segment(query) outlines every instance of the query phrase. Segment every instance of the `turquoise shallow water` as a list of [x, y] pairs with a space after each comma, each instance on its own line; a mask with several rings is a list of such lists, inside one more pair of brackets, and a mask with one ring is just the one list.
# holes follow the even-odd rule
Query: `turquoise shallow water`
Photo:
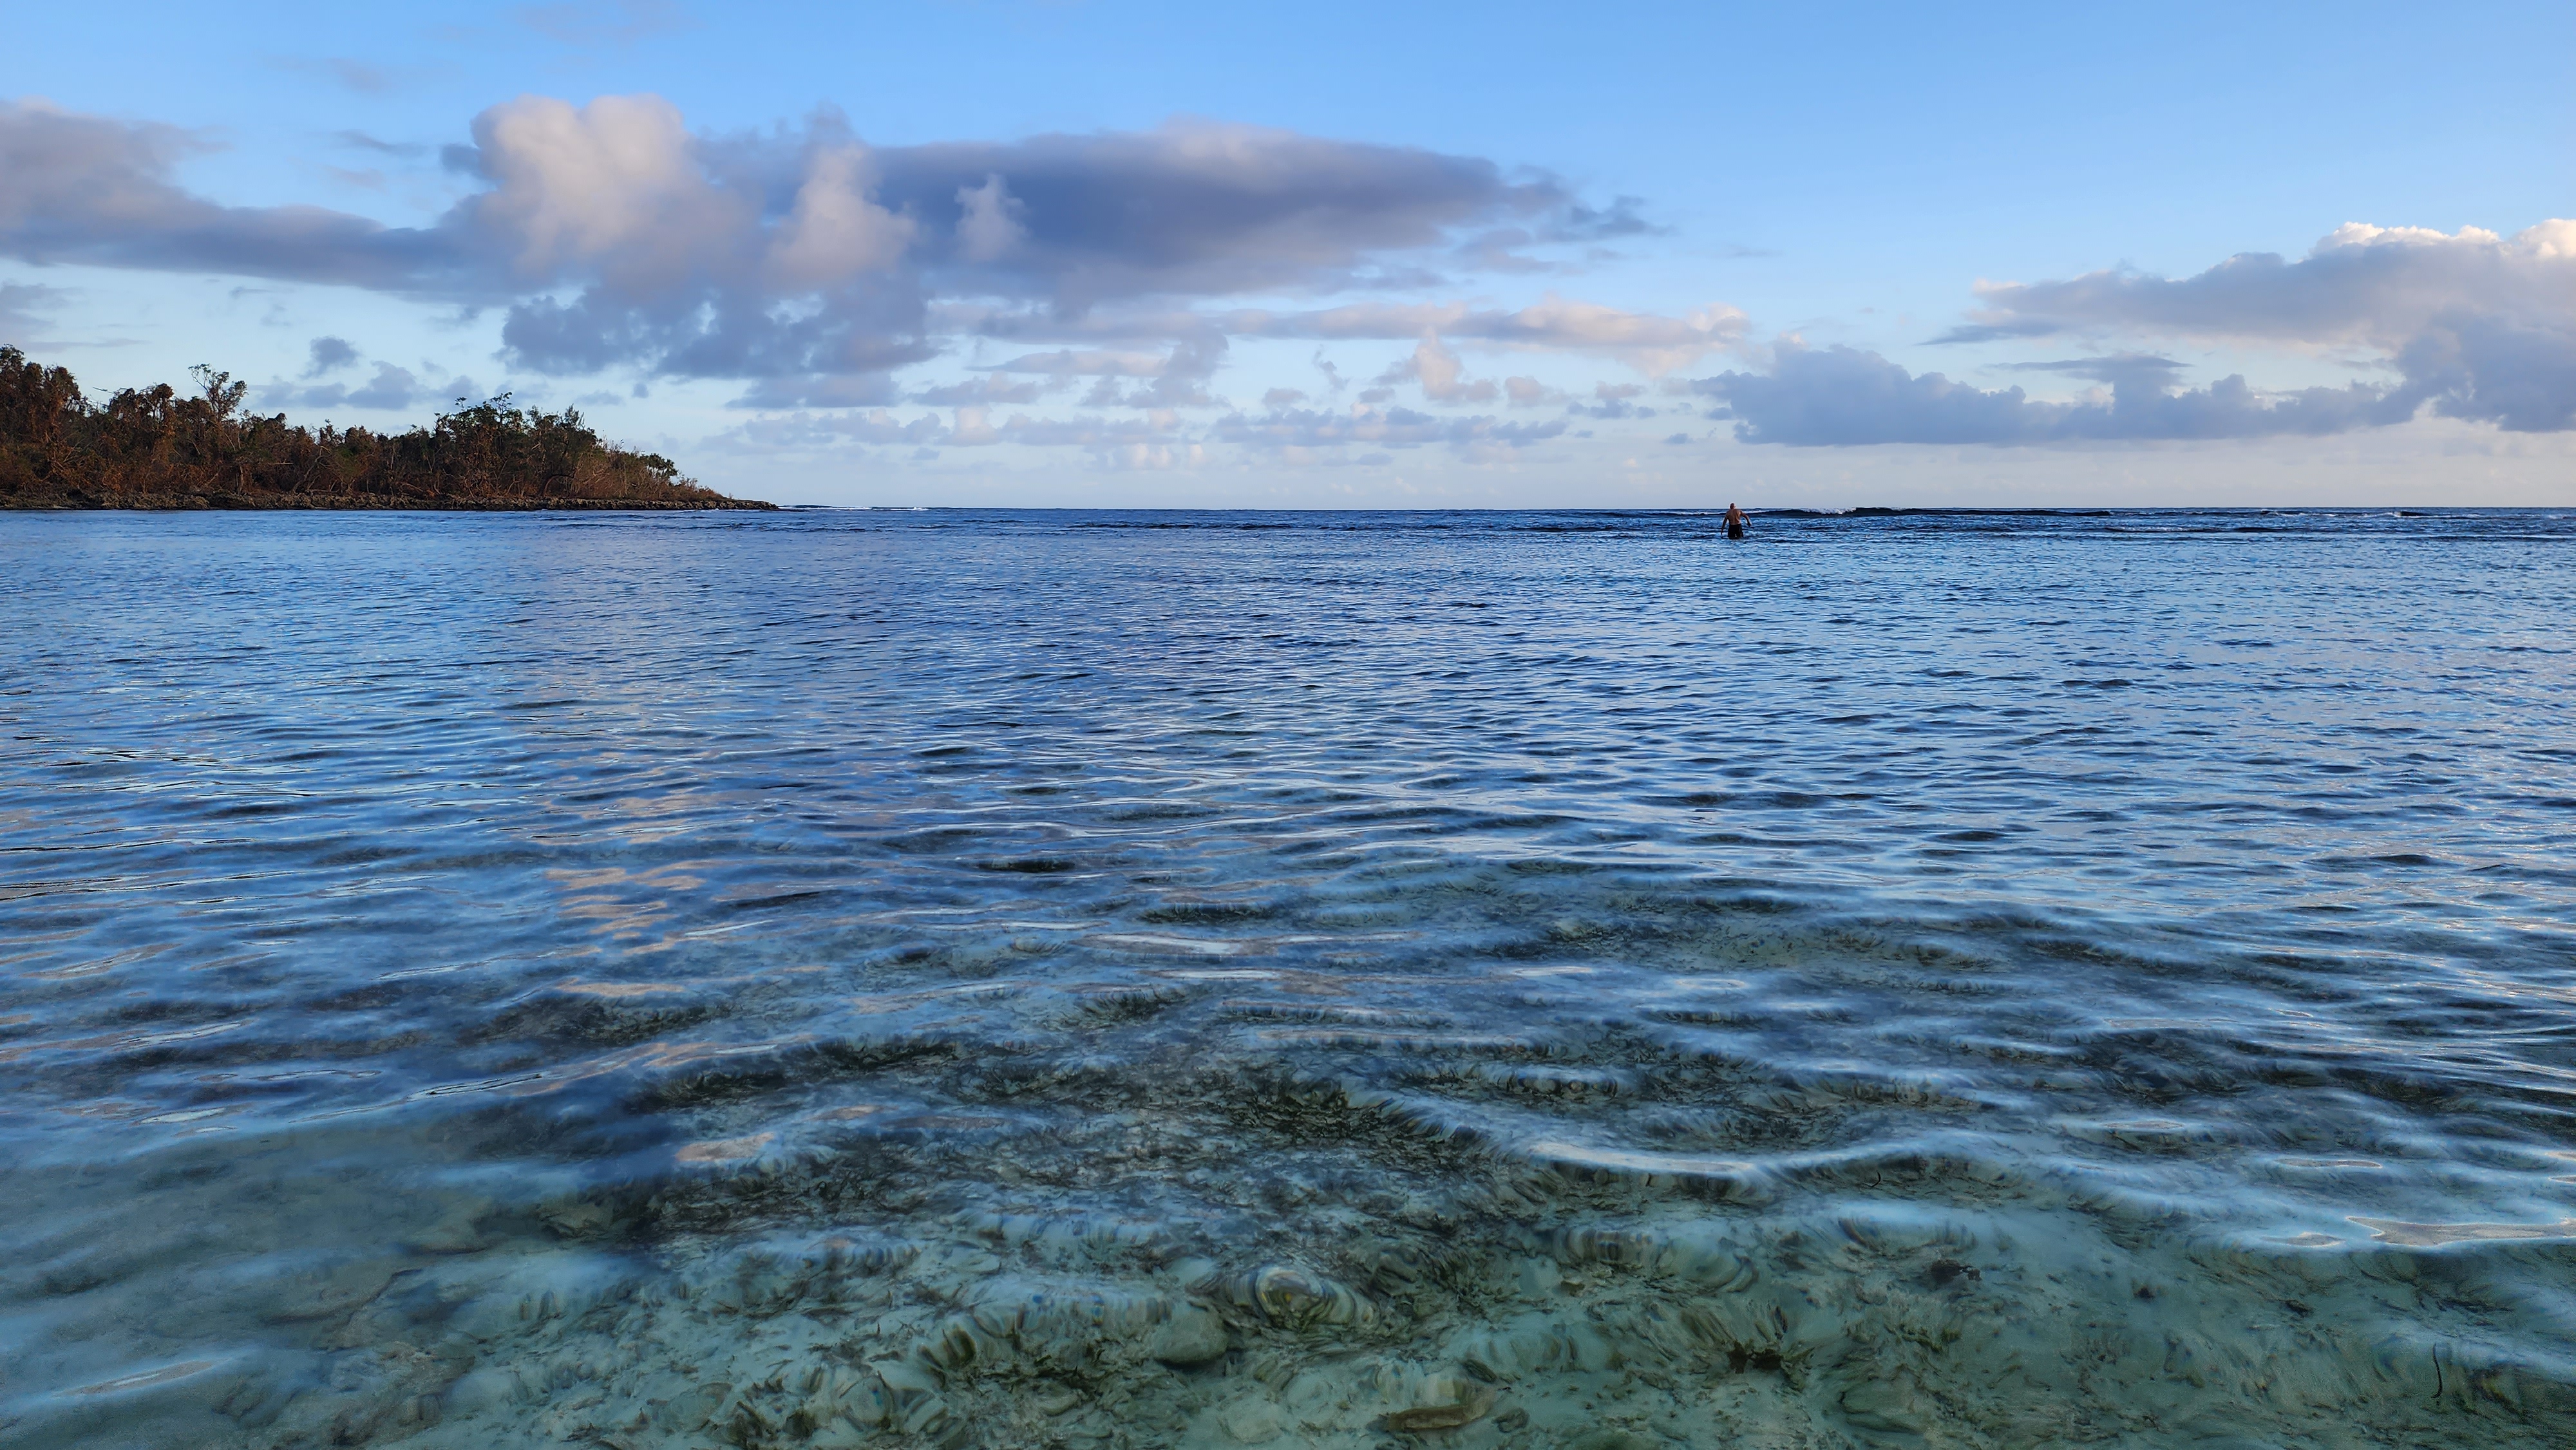
[[2576, 514], [2250, 512], [1766, 517], [1735, 546], [1699, 516], [816, 513], [768, 517], [17, 516], [0, 526], [0, 1439], [12, 1445], [1204, 1446], [2567, 1445], [2576, 1428]]

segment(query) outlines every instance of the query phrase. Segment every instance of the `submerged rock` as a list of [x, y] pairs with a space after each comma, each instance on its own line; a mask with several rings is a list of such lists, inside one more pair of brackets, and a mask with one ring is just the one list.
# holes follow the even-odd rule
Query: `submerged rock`
[[1292, 1329], [1365, 1325], [1376, 1317], [1375, 1307], [1357, 1291], [1333, 1279], [1289, 1265], [1268, 1263], [1238, 1276], [1222, 1287], [1235, 1306], [1256, 1311], [1270, 1324]]
[[1469, 1390], [1457, 1399], [1443, 1403], [1421, 1405], [1389, 1413], [1381, 1418], [1382, 1427], [1390, 1430], [1417, 1434], [1457, 1428], [1483, 1418], [1492, 1411], [1496, 1396], [1490, 1389], [1479, 1387]]
[[1195, 1366], [1221, 1358], [1229, 1351], [1229, 1338], [1224, 1323], [1218, 1315], [1202, 1307], [1191, 1305], [1178, 1310], [1155, 1333], [1145, 1346], [1148, 1357], [1168, 1365]]
[[1841, 1408], [1852, 1424], [1864, 1430], [1896, 1435], [1921, 1435], [1928, 1425], [1910, 1387], [1899, 1381], [1885, 1381], [1861, 1385], [1845, 1390], [1840, 1397]]

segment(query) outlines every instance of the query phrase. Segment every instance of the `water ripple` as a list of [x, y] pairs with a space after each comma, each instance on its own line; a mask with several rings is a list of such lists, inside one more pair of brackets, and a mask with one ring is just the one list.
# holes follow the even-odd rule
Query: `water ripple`
[[2283, 1442], [2565, 1444], [2576, 1416], [2576, 746], [2568, 745], [2572, 521], [2550, 513], [1776, 515], [1731, 547], [1698, 515], [789, 515], [773, 518], [16, 517], [0, 522], [0, 1122], [13, 1220], [0, 1233], [0, 1421], [12, 1443], [1377, 1444], [1388, 1434], [1466, 1445]]

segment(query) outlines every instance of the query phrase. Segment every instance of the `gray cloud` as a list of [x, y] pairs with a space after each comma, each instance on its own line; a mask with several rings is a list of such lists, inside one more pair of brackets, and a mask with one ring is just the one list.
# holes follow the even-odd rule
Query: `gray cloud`
[[610, 0], [604, 3], [569, 3], [521, 6], [513, 16], [521, 25], [565, 45], [580, 48], [617, 48], [627, 46], [650, 36], [690, 28], [695, 23], [675, 0]]
[[1575, 202], [1544, 223], [1534, 226], [1498, 227], [1467, 238], [1452, 253], [1457, 261], [1477, 271], [1522, 272], [1568, 270], [1562, 266], [1526, 254], [1524, 248], [1585, 243], [1588, 256], [1603, 255], [1599, 244], [1623, 237], [1664, 234], [1668, 229], [1651, 224], [1640, 215], [1644, 199], [1625, 195], [1616, 197], [1608, 208], [1594, 209]]
[[386, 156], [415, 160], [429, 156], [435, 148], [417, 143], [401, 143], [384, 140], [361, 130], [345, 129], [332, 133], [332, 139], [345, 146]]
[[1433, 335], [1446, 340], [1468, 340], [1513, 350], [1590, 352], [1612, 357], [1645, 371], [1658, 373], [1694, 362], [1709, 353], [1741, 346], [1749, 321], [1733, 307], [1711, 307], [1681, 318], [1639, 313], [1549, 295], [1540, 302], [1517, 310], [1477, 309], [1458, 304], [1363, 303], [1309, 312], [1280, 313], [1244, 310], [1206, 314], [1207, 322], [1237, 336], [1333, 340], [1396, 339]]
[[2020, 388], [1986, 390], [1934, 373], [1916, 375], [1872, 352], [1783, 344], [1769, 373], [1730, 372], [1689, 385], [1717, 402], [1711, 415], [1732, 418], [1739, 440], [1799, 445], [1896, 442], [2014, 444], [2098, 439], [2201, 439], [2332, 433], [2404, 422], [2423, 411], [2522, 432], [2576, 429], [2576, 222], [2552, 219], [2508, 237], [2473, 228], [2454, 233], [2352, 224], [2336, 229], [2299, 260], [2249, 252], [2182, 279], [2112, 269], [2062, 281], [1982, 285], [1982, 309], [1936, 343], [1977, 343], [2075, 334], [2096, 337], [2164, 337], [2366, 355], [2396, 375], [2396, 381], [2260, 394], [2237, 375], [2197, 389], [2177, 388], [2178, 362], [2149, 352], [2010, 364], [2011, 369], [2083, 378], [2108, 387], [2073, 402], [2031, 400]]
[[948, 430], [937, 416], [925, 414], [906, 421], [882, 409], [870, 411], [796, 415], [752, 421], [742, 426], [735, 435], [765, 449], [826, 447], [845, 441], [876, 445], [929, 445], [945, 440]]
[[2576, 317], [2576, 221], [2546, 221], [2508, 238], [2473, 227], [2451, 235], [2420, 228], [2383, 228], [2354, 223], [2336, 229], [2296, 262], [2268, 253], [2242, 253], [2191, 277], [2169, 279], [2127, 270], [2100, 271], [2061, 282], [1985, 284], [1976, 289], [1985, 307], [1972, 322], [2017, 336], [2108, 329], [2167, 336], [2316, 345], [2395, 345], [2456, 314], [2522, 316], [2563, 325]]
[[1710, 416], [1733, 419], [1735, 436], [1743, 442], [1806, 446], [1885, 443], [2010, 444], [2122, 439], [2209, 439], [2329, 433], [2405, 420], [2415, 404], [2395, 390], [2358, 384], [2342, 389], [2312, 388], [2280, 394], [2258, 394], [2238, 375], [2196, 390], [2167, 391], [2168, 366], [2120, 366], [2110, 360], [2052, 367], [2107, 369], [2110, 397], [2062, 403], [2029, 399], [2020, 387], [1987, 391], [1934, 373], [1916, 375], [1876, 354], [1843, 347], [1815, 349], [1784, 341], [1770, 373], [1731, 372], [1693, 382], [1691, 390], [1718, 401]]
[[398, 290], [431, 290], [458, 262], [455, 239], [423, 230], [390, 228], [356, 217], [312, 207], [232, 208], [206, 201], [180, 190], [169, 178], [177, 163], [210, 147], [180, 128], [79, 116], [36, 102], [0, 103], [0, 254], [35, 263], [64, 262], [352, 284]]
[[397, 72], [387, 68], [348, 58], [332, 57], [311, 59], [286, 59], [273, 62], [283, 69], [325, 76], [353, 92], [369, 95], [381, 95], [391, 91], [399, 84]]
[[1059, 377], [1077, 376], [1150, 378], [1161, 375], [1167, 362], [1161, 355], [1064, 349], [1051, 353], [1027, 355], [992, 365], [994, 371], [1035, 373]]
[[39, 284], [14, 284], [0, 284], [0, 341], [22, 342], [50, 329], [40, 314], [60, 306], [70, 295], [66, 290]]
[[1184, 435], [1178, 415], [1165, 411], [1138, 418], [1108, 419], [1092, 416], [1052, 419], [1016, 415], [996, 424], [983, 406], [958, 407], [948, 423], [926, 413], [904, 421], [882, 408], [867, 413], [805, 414], [758, 420], [736, 430], [723, 441], [745, 443], [762, 450], [828, 447], [847, 441], [883, 446], [910, 445], [916, 459], [932, 456], [934, 447], [975, 448], [1006, 444], [1034, 447], [1085, 449], [1105, 466], [1148, 469], [1184, 466], [1203, 460], [1204, 448]]
[[[1565, 435], [1563, 420], [1511, 425], [1488, 417], [1438, 417], [1409, 409], [1362, 407], [1343, 413], [1286, 406], [1303, 396], [1280, 390], [1291, 395], [1262, 415], [1228, 412], [1207, 425], [1190, 424], [1178, 410], [1157, 407], [1126, 418], [1084, 414], [1058, 419], [1015, 414], [998, 422], [987, 405], [957, 405], [948, 421], [927, 413], [906, 420], [883, 408], [759, 419], [711, 442], [724, 446], [766, 449], [811, 449], [845, 442], [923, 448], [976, 448], [1000, 445], [1084, 449], [1105, 466], [1125, 468], [1176, 468], [1204, 461], [1209, 443], [1242, 445], [1268, 453], [1347, 460], [1351, 446], [1401, 449], [1445, 444], [1470, 459], [1508, 454]], [[1385, 453], [1370, 453], [1359, 461], [1388, 461]]]
[[1383, 386], [1409, 381], [1417, 383], [1429, 401], [1450, 404], [1491, 403], [1498, 395], [1497, 383], [1489, 379], [1473, 380], [1465, 379], [1462, 361], [1442, 344], [1436, 333], [1425, 333], [1412, 353], [1389, 367], [1373, 381]]
[[[380, 361], [371, 379], [356, 388], [334, 383], [298, 389], [288, 384], [273, 384], [260, 390], [261, 407], [301, 407], [313, 409], [353, 408], [384, 411], [405, 410], [418, 404], [445, 400], [439, 395], [445, 390], [431, 384], [408, 369]], [[472, 391], [471, 379], [449, 379], [447, 387]], [[317, 355], [321, 344], [337, 339], [317, 339]]]
[[[1149, 296], [1208, 296], [1423, 280], [1394, 257], [1451, 243], [1459, 230], [1501, 218], [1569, 222], [1580, 209], [1561, 184], [1547, 177], [1510, 177], [1489, 160], [1183, 118], [1148, 132], [1042, 136], [1007, 144], [948, 144], [878, 150], [880, 200], [894, 210], [923, 218], [923, 264], [954, 275], [967, 293], [1043, 298], [1056, 312], [1076, 315], [1102, 302]], [[1006, 207], [1013, 235], [995, 241], [987, 219]]]
[[2295, 261], [2267, 253], [2240, 254], [2191, 277], [2166, 278], [2125, 270], [2102, 271], [2062, 281], [1984, 285], [1978, 289], [1984, 310], [1940, 341], [1979, 341], [2076, 333], [2162, 336], [2312, 349], [2355, 349], [2377, 354], [2402, 375], [2370, 422], [2429, 404], [2440, 415], [2495, 423], [2508, 431], [2552, 431], [2576, 426], [2576, 221], [2550, 219], [2509, 237], [2471, 227], [2452, 234], [2418, 228], [2340, 227]]
[[1642, 216], [1644, 198], [1621, 194], [1614, 198], [1608, 207], [1597, 210], [1577, 203], [1570, 204], [1552, 226], [1549, 240], [1599, 242], [1633, 236], [1666, 234], [1670, 229], [1649, 223]]
[[1177, 420], [1171, 416], [1119, 419], [1078, 416], [1066, 419], [1035, 419], [1016, 414], [1003, 424], [976, 426], [970, 413], [961, 413], [958, 425], [951, 433], [951, 442], [961, 444], [992, 442], [1047, 447], [1077, 446], [1097, 451], [1117, 450], [1134, 445], [1167, 445], [1179, 440]]
[[2403, 346], [2395, 359], [2407, 380], [2404, 393], [2430, 398], [2435, 413], [2465, 420], [2493, 422], [2507, 431], [2561, 431], [2576, 427], [2576, 328], [2500, 315], [2447, 315]]
[[908, 401], [939, 406], [977, 406], [1003, 404], [1027, 404], [1036, 402], [1042, 390], [1040, 382], [1027, 379], [1013, 380], [989, 373], [960, 383], [921, 388], [908, 395]]
[[668, 376], [758, 379], [769, 396], [820, 400], [821, 393], [847, 390], [815, 380], [882, 374], [938, 355], [938, 343], [924, 333], [920, 298], [906, 287], [853, 278], [800, 315], [782, 315], [777, 298], [757, 287], [712, 285], [631, 295], [596, 286], [567, 304], [543, 297], [511, 306], [501, 336], [513, 359], [542, 373], [585, 374], [616, 365], [638, 365]]
[[[74, 115], [35, 102], [0, 106], [0, 256], [356, 285], [423, 299], [506, 308], [501, 337], [513, 364], [542, 373], [583, 375], [618, 366], [656, 375], [748, 380], [756, 406], [850, 406], [895, 395], [878, 377], [938, 354], [971, 310], [983, 335], [1076, 342], [1115, 335], [1169, 349], [1163, 367], [1113, 398], [1132, 407], [1204, 406], [1228, 336], [1468, 338], [1503, 347], [1587, 349], [1650, 368], [1677, 366], [1741, 336], [1740, 316], [1663, 319], [1554, 298], [1514, 313], [1451, 308], [1204, 314], [1187, 304], [1244, 293], [1360, 288], [1431, 277], [1425, 265], [1500, 227], [1542, 246], [1587, 244], [1647, 230], [1631, 197], [1588, 208], [1556, 180], [1475, 158], [1183, 118], [1148, 131], [874, 149], [830, 111], [765, 133], [697, 134], [658, 96], [607, 97], [580, 106], [528, 96], [477, 115], [470, 145], [446, 148], [445, 164], [482, 186], [429, 227], [394, 227], [316, 207], [226, 207], [177, 184], [176, 167], [209, 143], [177, 128]], [[666, 20], [665, 7], [630, 6], [602, 22], [596, 7], [525, 12], [542, 29], [609, 37]], [[390, 155], [407, 149], [349, 132], [346, 143]], [[1127, 314], [1096, 327], [1111, 303]], [[960, 310], [957, 297], [996, 299]]]
[[1310, 311], [1243, 309], [1093, 311], [1071, 316], [1049, 309], [949, 303], [933, 305], [931, 326], [939, 330], [1014, 341], [1107, 343], [1209, 333], [1234, 337], [1324, 341], [1418, 340], [1428, 334], [1447, 341], [1467, 341], [1500, 350], [1592, 353], [1658, 374], [1743, 345], [1750, 320], [1738, 309], [1715, 305], [1681, 317], [1635, 312], [1550, 295], [1515, 311], [1457, 304], [1367, 302]]
[[302, 376], [308, 379], [318, 377], [354, 362], [358, 359], [357, 349], [346, 340], [331, 336], [322, 336], [312, 339], [309, 345], [309, 363]]
[[1568, 403], [1568, 415], [1607, 421], [1652, 419], [1658, 415], [1655, 408], [1637, 404], [1633, 400], [1645, 391], [1639, 384], [1595, 384], [1592, 404]]
[[[1217, 401], [1204, 386], [1221, 364], [1229, 346], [1223, 334], [1204, 331], [1175, 340], [1168, 353], [1159, 355], [1117, 351], [1061, 349], [1052, 353], [1028, 355], [992, 366], [994, 371], [1036, 373], [1059, 379], [1091, 377], [1097, 380], [1082, 400], [1085, 406], [1122, 406], [1154, 408], [1216, 407]], [[1144, 386], [1121, 390], [1121, 379], [1145, 379]]]
[[888, 372], [873, 371], [857, 373], [811, 373], [757, 378], [731, 406], [769, 409], [810, 407], [823, 408], [872, 407], [895, 402], [901, 393]]
[[[945, 144], [880, 150], [880, 197], [889, 208], [924, 219], [924, 261], [967, 274], [998, 295], [1041, 296], [1071, 312], [1111, 299], [1153, 295], [1205, 295], [1354, 284], [1388, 267], [1387, 254], [1440, 247], [1459, 228], [1494, 218], [1571, 219], [1578, 208], [1561, 184], [1545, 177], [1509, 178], [1491, 161], [1408, 148], [1326, 140], [1288, 132], [1182, 118], [1149, 132], [1041, 136], [1014, 143]], [[997, 245], [975, 206], [979, 196], [993, 209], [1007, 208], [1016, 236]]]
[[1463, 449], [1479, 446], [1523, 448], [1561, 436], [1567, 425], [1558, 419], [1543, 423], [1503, 423], [1489, 417], [1439, 417], [1399, 407], [1390, 409], [1364, 407], [1345, 413], [1295, 409], [1279, 410], [1260, 416], [1234, 414], [1219, 420], [1212, 431], [1219, 440], [1267, 450], [1333, 448], [1354, 444], [1401, 448], [1445, 443]]
[[427, 396], [419, 378], [407, 369], [388, 363], [379, 363], [373, 376], [366, 385], [349, 393], [347, 401], [350, 406], [369, 409], [396, 410], [408, 408], [416, 401], [425, 401]]
[[2043, 372], [2079, 377], [2102, 383], [2142, 382], [2159, 387], [2166, 385], [2185, 369], [2183, 364], [2160, 355], [2130, 353], [2091, 358], [2020, 362], [2003, 365], [2006, 371]]
[[1990, 322], [1958, 325], [1928, 341], [1928, 346], [1976, 344], [2027, 339], [2054, 335], [2064, 330], [2062, 324], [2049, 321], [2021, 321], [2017, 322]]

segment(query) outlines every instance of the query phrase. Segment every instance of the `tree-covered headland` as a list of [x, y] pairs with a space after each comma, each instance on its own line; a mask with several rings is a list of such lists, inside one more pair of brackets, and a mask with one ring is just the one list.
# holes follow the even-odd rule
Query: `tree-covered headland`
[[770, 508], [767, 504], [724, 497], [681, 475], [671, 460], [606, 444], [573, 409], [554, 414], [512, 406], [506, 394], [392, 435], [357, 427], [312, 429], [241, 411], [246, 385], [203, 365], [193, 371], [199, 392], [184, 396], [166, 384], [117, 392], [103, 404], [91, 403], [68, 370], [31, 361], [16, 347], [0, 346], [0, 508], [639, 509]]

